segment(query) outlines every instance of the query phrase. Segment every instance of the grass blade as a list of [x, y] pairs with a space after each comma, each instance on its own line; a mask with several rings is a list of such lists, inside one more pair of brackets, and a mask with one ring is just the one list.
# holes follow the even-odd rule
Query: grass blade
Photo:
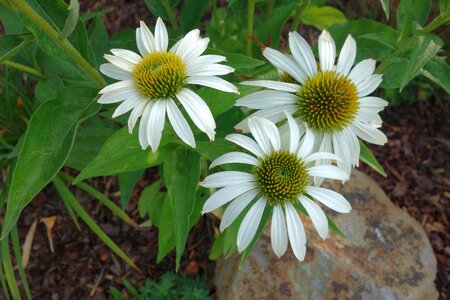
[[110, 238], [96, 223], [89, 215], [84, 209], [67, 187], [62, 179], [57, 175], [53, 180], [54, 185], [60, 194], [64, 194], [70, 205], [79, 216], [92, 231], [117, 255], [125, 261], [125, 262], [138, 271], [141, 272], [139, 268], [135, 264]]
[[[79, 182], [74, 185], [78, 188], [86, 192], [100, 201], [104, 205], [114, 214], [116, 215], [128, 224], [136, 228], [139, 227], [122, 209], [103, 194], [88, 184], [83, 182]], [[60, 172], [60, 176], [68, 183], [72, 183], [75, 179], [66, 173]]]
[[[2, 291], [4, 296], [5, 296], [6, 300], [9, 300], [10, 298], [8, 291], [7, 286], [5, 275], [3, 271], [3, 266], [1, 258], [1, 254], [0, 256], [0, 277], [1, 291]], [[0, 242], [1, 244], [1, 240]], [[0, 295], [1, 297], [1, 293]]]
[[0, 241], [0, 254], [2, 262], [3, 268], [3, 270], [5, 273], [6, 280], [8, 284], [11, 295], [14, 300], [18, 299], [22, 299], [21, 298], [17, 282], [15, 276], [13, 268], [9, 251], [9, 240], [10, 239], [6, 238]]
[[24, 288], [27, 299], [31, 300], [32, 298], [31, 293], [26, 276], [22, 262], [22, 258], [20, 245], [20, 241], [17, 228], [17, 224], [16, 226], [14, 226], [11, 232], [11, 236], [13, 247], [13, 249], [15, 256], [18, 269], [23, 288]]

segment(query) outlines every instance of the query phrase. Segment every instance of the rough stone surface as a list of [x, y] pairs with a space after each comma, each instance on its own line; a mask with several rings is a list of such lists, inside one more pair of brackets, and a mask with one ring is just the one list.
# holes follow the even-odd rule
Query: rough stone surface
[[308, 218], [301, 216], [307, 231], [307, 253], [304, 261], [300, 263], [296, 260], [290, 248], [282, 258], [278, 258], [273, 254], [270, 243], [269, 229], [263, 234], [246, 263], [239, 269], [239, 256], [235, 255], [225, 261], [218, 261], [216, 272], [217, 295], [219, 299], [384, 299], [437, 299], [438, 295], [434, 285], [436, 273], [436, 259], [427, 237], [422, 227], [403, 210], [393, 205], [378, 185], [366, 175], [354, 170], [351, 180], [344, 185], [337, 182], [332, 183], [326, 182], [325, 187], [331, 188], [339, 192], [349, 200], [353, 209], [350, 214], [333, 214], [326, 210], [344, 234], [345, 238], [330, 233], [328, 240], [321, 240]]

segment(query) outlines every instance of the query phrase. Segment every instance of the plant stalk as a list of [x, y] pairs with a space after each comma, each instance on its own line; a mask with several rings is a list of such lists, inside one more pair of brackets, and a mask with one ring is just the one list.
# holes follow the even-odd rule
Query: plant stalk
[[248, 4], [247, 33], [247, 43], [246, 47], [247, 51], [247, 56], [252, 57], [252, 45], [253, 41], [248, 37], [253, 36], [254, 20], [255, 4], [255, 0], [248, 0]]
[[35, 76], [40, 78], [44, 78], [45, 77], [43, 73], [38, 70], [35, 69], [19, 63], [14, 62], [9, 60], [4, 60], [6, 61], [2, 61], [1, 64], [8, 66]]

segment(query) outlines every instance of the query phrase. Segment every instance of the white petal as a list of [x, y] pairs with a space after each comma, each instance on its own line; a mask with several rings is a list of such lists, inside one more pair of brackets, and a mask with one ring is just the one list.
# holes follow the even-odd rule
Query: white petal
[[349, 174], [343, 170], [335, 166], [331, 165], [319, 165], [308, 168], [308, 174], [311, 176], [327, 178], [339, 180], [343, 180], [345, 181], [349, 179]]
[[300, 87], [300, 86], [296, 84], [283, 82], [268, 80], [257, 80], [253, 81], [246, 81], [240, 82], [240, 84], [245, 85], [261, 87], [269, 88], [270, 89], [288, 92], [295, 93], [299, 91]]
[[135, 68], [135, 64], [132, 63], [125, 59], [120, 57], [107, 54], [105, 54], [104, 57], [107, 60], [118, 68], [128, 72], [133, 72], [134, 68]]
[[360, 122], [357, 121], [352, 124], [352, 128], [358, 137], [370, 143], [376, 144], [379, 145], [384, 145], [387, 141], [387, 139], [383, 132], [369, 125], [364, 124]]
[[[323, 136], [322, 141], [319, 148], [319, 152], [333, 152], [331, 134], [325, 133]], [[314, 177], [314, 185], [319, 186], [322, 184], [325, 178], [323, 177], [316, 177], [318, 176]], [[322, 159], [324, 160], [320, 160], [316, 161], [316, 165], [326, 165], [331, 163], [331, 161], [327, 159]]]
[[200, 38], [200, 33], [199, 29], [194, 29], [189, 32], [181, 39], [173, 45], [170, 51], [175, 53], [181, 56], [185, 53], [186, 53], [190, 44], [197, 42]]
[[336, 132], [332, 135], [332, 139], [333, 149], [337, 156], [342, 158], [344, 160], [342, 161], [337, 161], [337, 163], [338, 167], [342, 169], [350, 175], [353, 158], [352, 160], [351, 156], [351, 152], [349, 143], [351, 143], [351, 141], [347, 140], [345, 136], [340, 132]]
[[382, 74], [374, 74], [370, 76], [370, 78], [363, 82], [357, 85], [358, 93], [359, 97], [363, 97], [368, 95], [371, 93], [381, 84], [382, 80]]
[[255, 117], [251, 117], [248, 122], [249, 122], [249, 128], [251, 133], [257, 142], [261, 147], [266, 154], [271, 153], [272, 149], [276, 151], [280, 150], [281, 145], [279, 132], [275, 124], [266, 119]]
[[184, 62], [189, 65], [192, 61], [193, 62], [206, 50], [209, 43], [209, 38], [201, 38], [203, 39], [198, 39], [197, 41], [187, 44], [187, 46], [185, 52], [181, 54], [183, 61]]
[[304, 82], [306, 78], [305, 74], [303, 74], [301, 70], [297, 64], [293, 59], [286, 55], [278, 51], [268, 47], [263, 50], [263, 56], [271, 62], [276, 68], [281, 70], [287, 73], [299, 82]]
[[379, 128], [383, 122], [377, 111], [372, 108], [362, 107], [360, 107], [357, 113], [357, 118], [361, 121], [366, 124], [369, 124], [376, 128]]
[[126, 49], [111, 49], [110, 51], [116, 56], [120, 57], [128, 61], [133, 64], [138, 64], [142, 59], [142, 57], [134, 52]]
[[235, 106], [242, 106], [247, 107], [253, 109], [261, 109], [278, 107], [281, 105], [295, 105], [297, 100], [296, 96], [293, 94], [279, 91], [265, 90], [261, 90], [263, 91], [258, 91], [241, 98], [236, 101]]
[[271, 231], [271, 240], [272, 248], [275, 254], [280, 258], [286, 252], [288, 244], [288, 239], [285, 219], [284, 215], [283, 210], [280, 204], [274, 206], [272, 218]]
[[167, 50], [168, 44], [168, 36], [166, 27], [161, 18], [158, 18], [156, 23], [155, 30], [155, 45], [156, 51], [159, 51], [163, 52]]
[[335, 154], [327, 152], [315, 152], [311, 154], [304, 158], [303, 157], [303, 161], [306, 163], [309, 163], [313, 161], [327, 159], [327, 160], [331, 160], [342, 161], [342, 159], [335, 155]]
[[289, 239], [293, 252], [297, 259], [301, 261], [304, 259], [306, 252], [306, 236], [304, 228], [299, 216], [295, 209], [290, 202], [286, 202], [285, 207], [286, 218], [287, 222], [287, 226]]
[[257, 201], [250, 209], [244, 218], [239, 228], [237, 239], [237, 244], [239, 253], [246, 249], [253, 239], [257, 230], [263, 214], [266, 203], [266, 199], [267, 198], [263, 197]]
[[387, 101], [381, 98], [377, 97], [365, 97], [359, 99], [360, 105], [361, 107], [365, 107], [377, 109], [378, 111], [382, 109], [389, 104]]
[[177, 106], [172, 99], [166, 99], [166, 107], [168, 118], [176, 134], [187, 144], [194, 148], [196, 145], [194, 136], [190, 127], [186, 120]]
[[143, 111], [141, 121], [140, 121], [138, 134], [139, 142], [143, 150], [145, 150], [148, 146], [149, 145], [148, 136], [147, 132], [148, 128], [147, 126], [150, 118], [150, 114], [153, 106], [154, 105], [154, 101], [148, 101]]
[[201, 131], [206, 133], [210, 140], [214, 140], [216, 127], [214, 119], [209, 108], [202, 98], [192, 91], [183, 87], [177, 94], [177, 97], [194, 123]]
[[191, 61], [187, 63], [186, 61], [186, 68], [188, 71], [197, 67], [206, 65], [219, 63], [227, 60], [225, 56], [217, 55], [202, 55]]
[[326, 216], [322, 209], [313, 201], [306, 197], [302, 195], [300, 195], [299, 199], [301, 203], [306, 210], [309, 216], [319, 235], [322, 239], [326, 239], [328, 236], [329, 231], [328, 228], [328, 221]]
[[354, 63], [355, 60], [357, 47], [356, 46], [356, 42], [352, 36], [348, 35], [341, 50], [336, 68], [336, 71], [344, 75], [348, 75], [349, 72]]
[[132, 80], [125, 80], [117, 82], [108, 85], [101, 90], [100, 89], [99, 94], [103, 94], [111, 92], [117, 92], [123, 89], [125, 89], [130, 90], [128, 89], [134, 90], [135, 88], [134, 81]]
[[133, 109], [129, 117], [128, 121], [129, 133], [131, 134], [138, 119], [143, 113], [145, 107], [147, 103], [144, 101], [142, 101]]
[[258, 157], [265, 157], [265, 154], [261, 147], [252, 139], [251, 138], [241, 134], [229, 134], [226, 138], [227, 140], [232, 142], [249, 151], [254, 154]]
[[290, 138], [289, 152], [294, 153], [296, 153], [298, 149], [300, 138], [300, 133], [299, 128], [297, 123], [294, 119], [289, 113], [285, 112], [285, 114], [287, 118], [289, 126]]
[[116, 66], [111, 63], [105, 63], [100, 66], [100, 71], [105, 75], [111, 78], [118, 80], [125, 80], [132, 79], [133, 77], [132, 73], [128, 71], [122, 69]]
[[318, 45], [320, 65], [321, 71], [329, 71], [333, 69], [336, 57], [336, 48], [335, 43], [333, 39], [329, 33], [328, 33], [325, 29], [319, 37], [319, 40]]
[[305, 124], [305, 134], [300, 144], [300, 147], [298, 151], [298, 156], [302, 158], [307, 157], [312, 151], [314, 147], [315, 141], [315, 136], [313, 130], [311, 129]]
[[220, 231], [222, 232], [234, 222], [234, 221], [248, 205], [253, 199], [257, 196], [258, 192], [257, 190], [251, 190], [241, 195], [231, 202], [229, 206], [226, 209], [222, 217], [220, 225]]
[[128, 88], [123, 88], [116, 91], [110, 92], [102, 95], [97, 101], [98, 103], [103, 104], [108, 104], [120, 102], [126, 99], [139, 97], [140, 96], [138, 92], [139, 91], [136, 91], [134, 87], [130, 87]]
[[310, 47], [304, 38], [300, 36], [297, 32], [289, 32], [289, 46], [292, 53], [295, 59], [300, 67], [305, 73], [307, 77], [317, 74], [317, 66], [315, 58], [313, 53]]
[[203, 207], [202, 214], [210, 212], [223, 205], [229, 202], [240, 195], [245, 193], [251, 190], [255, 190], [257, 188], [255, 184], [250, 182], [237, 185], [225, 187], [217, 191], [212, 195], [207, 200]]
[[356, 85], [368, 79], [373, 73], [375, 69], [376, 63], [377, 62], [373, 59], [365, 59], [360, 62], [356, 65], [355, 65], [351, 71], [348, 76], [353, 82]]
[[224, 171], [222, 172], [215, 173], [206, 177], [204, 181], [199, 184], [202, 186], [208, 188], [218, 188], [227, 186], [236, 185], [244, 183], [253, 182], [257, 179], [253, 174], [237, 171]]
[[128, 98], [117, 107], [112, 116], [114, 118], [115, 118], [126, 113], [135, 107], [140, 103], [143, 102], [147, 102], [139, 96], [138, 97], [134, 97]]
[[260, 166], [260, 162], [257, 159], [250, 155], [245, 153], [239, 152], [229, 152], [219, 157], [212, 162], [209, 168], [213, 168], [216, 166], [224, 164], [235, 163], [249, 164], [258, 167]]
[[273, 107], [265, 109], [262, 109], [257, 111], [247, 118], [235, 125], [235, 129], [243, 130], [241, 131], [245, 132], [249, 132], [248, 123], [249, 118], [253, 117], [257, 117], [264, 118], [269, 120], [275, 124], [279, 123], [281, 121], [286, 119], [285, 111], [290, 114], [294, 114], [298, 107], [294, 104], [289, 105], [281, 105], [277, 107]]
[[149, 120], [147, 126], [147, 135], [148, 141], [152, 150], [152, 152], [156, 152], [161, 140], [162, 132], [164, 128], [165, 118], [165, 111], [166, 105], [164, 99], [156, 100], [149, 115]]
[[329, 208], [341, 213], [347, 213], [351, 211], [351, 205], [343, 196], [338, 193], [331, 190], [319, 187], [307, 186], [304, 190], [314, 198]]
[[187, 83], [190, 84], [195, 84], [205, 86], [226, 92], [229, 92], [239, 94], [239, 92], [237, 88], [232, 84], [218, 77], [214, 76], [191, 76], [187, 78]]
[[234, 68], [225, 65], [217, 64], [204, 64], [202, 65], [196, 65], [193, 67], [187, 67], [187, 72], [188, 76], [202, 76], [221, 75], [225, 75], [234, 72]]
[[140, 28], [137, 29], [136, 34], [136, 40], [139, 51], [143, 57], [151, 53], [157, 51], [155, 39], [153, 35], [146, 25], [142, 20], [140, 23]]

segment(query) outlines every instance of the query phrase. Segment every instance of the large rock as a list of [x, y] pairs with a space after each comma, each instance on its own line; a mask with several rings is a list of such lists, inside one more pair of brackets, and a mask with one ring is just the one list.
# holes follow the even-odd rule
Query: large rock
[[335, 182], [331, 184], [326, 181], [325, 186], [338, 191], [349, 200], [353, 208], [350, 214], [330, 214], [346, 237], [340, 237], [332, 233], [327, 240], [321, 240], [306, 216], [301, 217], [307, 230], [307, 253], [304, 261], [300, 263], [296, 260], [290, 248], [282, 258], [278, 258], [273, 254], [270, 243], [269, 229], [262, 236], [245, 264], [239, 269], [239, 256], [235, 255], [224, 261], [218, 261], [216, 272], [217, 295], [219, 299], [436, 299], [438, 294], [434, 285], [436, 273], [436, 260], [428, 239], [422, 227], [403, 210], [393, 205], [378, 185], [366, 175], [354, 170], [351, 180], [345, 185]]

